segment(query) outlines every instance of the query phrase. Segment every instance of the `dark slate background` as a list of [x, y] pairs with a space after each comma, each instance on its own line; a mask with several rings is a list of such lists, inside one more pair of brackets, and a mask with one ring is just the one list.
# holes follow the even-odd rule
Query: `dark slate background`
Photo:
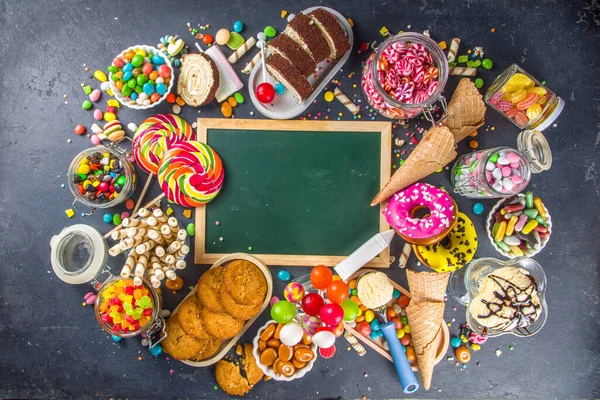
[[[106, 233], [101, 211], [91, 217], [67, 219], [64, 213], [73, 200], [67, 188], [62, 188], [70, 161], [80, 151], [91, 146], [89, 140], [73, 134], [75, 124], [93, 124], [92, 113], [79, 108], [85, 97], [80, 82], [99, 87], [90, 77], [95, 68], [104, 69], [118, 52], [133, 44], [156, 45], [164, 34], [178, 34], [193, 46], [186, 24], [211, 24], [210, 34], [241, 19], [246, 26], [244, 36], [254, 35], [268, 24], [282, 30], [281, 8], [293, 13], [313, 5], [327, 5], [354, 19], [356, 43], [349, 62], [338, 76], [347, 95], [360, 94], [360, 63], [368, 55], [355, 53], [360, 42], [382, 41], [379, 29], [385, 24], [391, 32], [430, 29], [433, 39], [450, 41], [455, 35], [462, 39], [460, 55], [480, 44], [495, 63], [493, 70], [478, 72], [488, 85], [509, 64], [518, 63], [564, 98], [567, 104], [556, 126], [545, 130], [555, 160], [551, 171], [533, 176], [529, 188], [542, 197], [553, 216], [554, 230], [549, 246], [535, 258], [545, 267], [548, 277], [548, 320], [545, 329], [529, 340], [506, 336], [488, 341], [463, 371], [445, 359], [436, 367], [431, 390], [415, 393], [415, 398], [565, 398], [600, 397], [600, 350], [598, 265], [600, 260], [598, 204], [600, 197], [600, 107], [598, 86], [600, 4], [597, 0], [569, 1], [340, 1], [180, 1], [158, 2], [153, 0], [121, 2], [95, 1], [0, 1], [0, 260], [0, 398], [224, 398], [224, 392], [215, 389], [214, 368], [194, 369], [162, 356], [153, 359], [137, 338], [115, 344], [96, 324], [92, 308], [80, 304], [89, 287], [65, 285], [51, 273], [49, 239], [64, 227], [76, 223], [87, 223]], [[360, 359], [340, 337], [334, 359], [318, 361], [306, 378], [288, 383], [260, 382], [248, 396], [258, 398], [404, 398], [392, 365], [372, 350]], [[485, 121], [496, 130], [480, 129], [479, 142], [482, 149], [502, 145], [515, 146], [519, 130], [490, 109]], [[483, 235], [484, 216], [472, 216], [472, 201], [456, 196], [460, 208], [473, 218], [481, 239], [477, 256], [498, 256]], [[170, 112], [165, 103], [153, 111], [118, 110], [122, 123], [139, 122], [156, 112]], [[198, 110], [186, 106], [181, 115], [191, 122], [198, 116], [220, 117], [217, 103]], [[347, 120], [350, 114], [337, 102], [327, 104], [320, 98], [307, 112], [342, 113]], [[463, 306], [454, 311], [450, 300], [445, 315], [453, 335], [464, 318]], [[207, 266], [189, 266], [182, 275], [191, 287]], [[166, 308], [174, 308], [188, 290], [165, 294]], [[448, 172], [432, 175], [427, 181], [450, 187]], [[236, 118], [248, 118], [253, 108], [249, 101], [235, 110]], [[243, 340], [251, 341], [257, 328], [269, 317], [266, 312], [247, 333]], [[405, 274], [394, 264], [388, 273], [405, 286]], [[294, 278], [307, 273], [307, 268], [288, 268]], [[392, 254], [399, 255], [403, 241], [395, 239]], [[397, 128], [393, 135], [406, 139], [404, 129]], [[450, 78], [447, 97], [459, 79]], [[285, 286], [276, 279], [276, 294]], [[470, 150], [462, 142], [459, 152]], [[484, 201], [487, 211], [495, 203]], [[148, 200], [158, 194], [156, 185]], [[414, 121], [407, 132], [414, 132]]]

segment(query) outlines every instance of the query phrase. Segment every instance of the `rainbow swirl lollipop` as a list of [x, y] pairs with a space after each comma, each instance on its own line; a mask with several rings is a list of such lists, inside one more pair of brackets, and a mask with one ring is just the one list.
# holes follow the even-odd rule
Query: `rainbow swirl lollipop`
[[140, 167], [146, 172], [150, 174], [156, 175], [161, 156], [175, 144], [196, 139], [196, 135], [191, 126], [183, 119], [177, 115], [169, 114], [159, 114], [145, 120], [138, 128], [135, 133], [133, 141], [133, 154], [136, 161]]
[[163, 191], [169, 200], [186, 207], [197, 207], [209, 202], [218, 194], [223, 184], [224, 172], [221, 160], [217, 153], [205, 143], [194, 141], [189, 141], [175, 144], [162, 156], [158, 170], [158, 181]]

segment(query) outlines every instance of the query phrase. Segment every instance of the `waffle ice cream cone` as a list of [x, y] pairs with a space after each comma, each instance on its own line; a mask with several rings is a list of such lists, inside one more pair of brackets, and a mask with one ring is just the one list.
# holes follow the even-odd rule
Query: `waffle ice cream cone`
[[459, 83], [448, 105], [448, 109], [449, 117], [442, 123], [451, 130], [454, 135], [456, 144], [466, 137], [484, 124], [485, 106], [482, 96], [471, 80], [467, 78], [463, 78]]
[[407, 278], [411, 295], [412, 301], [417, 303], [424, 302], [443, 302], [450, 273], [424, 272], [416, 272], [412, 270], [407, 270]]
[[436, 355], [438, 347], [438, 337], [442, 335], [441, 325], [445, 306], [444, 302], [425, 302], [421, 303], [412, 301], [406, 309], [411, 331], [411, 336], [424, 389], [429, 390], [431, 384]]
[[424, 178], [434, 172], [442, 168], [456, 157], [454, 136], [448, 127], [432, 127], [423, 137], [403, 164], [392, 176], [385, 186], [372, 201], [371, 206], [381, 203], [397, 192], [410, 185]]

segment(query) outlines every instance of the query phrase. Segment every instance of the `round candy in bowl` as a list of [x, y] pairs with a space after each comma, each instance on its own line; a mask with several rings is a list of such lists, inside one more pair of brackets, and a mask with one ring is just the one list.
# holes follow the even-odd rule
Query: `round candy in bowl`
[[268, 376], [278, 381], [291, 381], [295, 379], [302, 378], [307, 372], [311, 370], [316, 359], [317, 347], [312, 341], [312, 337], [308, 335], [304, 334], [300, 342], [293, 346], [288, 346], [282, 343], [280, 339], [280, 334], [286, 324], [278, 324], [275, 320], [270, 320], [264, 326], [260, 328], [253, 342], [253, 354], [256, 360], [257, 366]]
[[550, 214], [539, 197], [535, 197], [530, 190], [501, 200], [490, 211], [486, 224], [486, 233], [492, 244], [497, 251], [508, 258], [523, 256], [531, 257], [537, 254], [543, 249], [550, 239], [552, 224]]
[[126, 49], [119, 54], [108, 68], [109, 74], [109, 83], [115, 97], [119, 102], [127, 107], [135, 109], [149, 109], [161, 103], [171, 91], [174, 80], [173, 68], [166, 55], [155, 47], [143, 45], [136, 45]]

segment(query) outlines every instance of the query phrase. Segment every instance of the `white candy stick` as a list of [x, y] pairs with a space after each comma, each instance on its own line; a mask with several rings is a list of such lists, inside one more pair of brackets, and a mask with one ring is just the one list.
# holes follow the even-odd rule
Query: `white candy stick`
[[175, 280], [177, 277], [176, 273], [171, 269], [163, 269], [164, 272], [166, 276], [169, 280]]
[[343, 92], [336, 87], [334, 91], [334, 95], [350, 112], [354, 115], [358, 114], [359, 110], [359, 109]]
[[167, 223], [173, 232], [177, 232], [180, 228], [177, 219], [173, 217], [170, 217], [167, 222]]
[[252, 70], [254, 67], [262, 57], [262, 52], [258, 52], [252, 59], [241, 71], [242, 73], [246, 74], [250, 74]]
[[161, 226], [161, 233], [164, 238], [167, 242], [170, 242], [174, 240], [174, 237], [169, 226], [165, 224]]
[[117, 244], [110, 248], [109, 250], [109, 254], [114, 257], [120, 254], [122, 251], [123, 250], [119, 242]]
[[409, 257], [411, 253], [412, 249], [412, 245], [408, 243], [405, 243], [402, 250], [401, 254], [399, 258], [399, 267], [401, 268], [405, 268]]
[[465, 76], [475, 76], [477, 71], [477, 69], [476, 68], [462, 67], [450, 67], [449, 72], [450, 75], [454, 76], [458, 75]]
[[155, 254], [160, 258], [161, 258], [165, 255], [165, 251], [164, 247], [160, 246], [156, 246], [155, 249]]
[[176, 241], [173, 241], [166, 250], [168, 254], [173, 254], [177, 252], [177, 250], [179, 250], [181, 246], [180, 242]]
[[163, 272], [162, 268], [157, 268], [155, 269], [154, 270], [154, 276], [160, 281], [162, 281], [165, 277], [164, 270]]
[[461, 41], [460, 38], [453, 38], [449, 49], [447, 59], [448, 57], [448, 62], [454, 62], [456, 58], [456, 57], [459, 47]]
[[185, 269], [187, 264], [186, 263], [184, 260], [178, 260], [175, 265], [176, 269]]
[[163, 211], [159, 208], [155, 208], [153, 211], [153, 215], [157, 220], [158, 222], [162, 224], [167, 222], [168, 218], [164, 215]]
[[147, 229], [145, 228], [130, 227], [125, 229], [126, 235], [126, 236], [130, 238], [134, 238], [136, 236], [145, 236], [147, 233]]
[[232, 54], [229, 56], [228, 61], [232, 64], [236, 63], [242, 56], [246, 54], [248, 50], [252, 48], [255, 45], [256, 41], [254, 37], [251, 37], [247, 40]]
[[155, 288], [159, 288], [161, 284], [160, 280], [154, 275], [151, 275], [150, 278], [151, 285]]
[[161, 234], [157, 231], [152, 229], [153, 230], [148, 231], [148, 237], [156, 242], [160, 245], [165, 245], [168, 243], [167, 242]]
[[144, 228], [148, 226], [147, 219], [146, 221], [137, 219], [125, 218], [122, 222], [123, 227], [135, 227]]
[[175, 258], [173, 255], [167, 254], [160, 258], [162, 262], [168, 265], [174, 264], [176, 259]]
[[116, 231], [111, 234], [111, 238], [114, 240], [119, 240], [124, 238], [127, 236], [126, 231], [125, 229], [121, 229], [117, 231]]
[[135, 268], [135, 276], [142, 277], [143, 277], [146, 270], [147, 264], [148, 259], [146, 255], [140, 255]]
[[157, 245], [157, 242], [153, 241], [154, 240], [150, 240], [143, 243], [135, 247], [136, 253], [141, 255], [148, 252]]
[[135, 276], [133, 281], [135, 286], [141, 286], [143, 282], [143, 281], [141, 277]]
[[187, 234], [186, 230], [182, 229], [180, 229], [177, 233], [177, 239], [180, 241], [184, 241], [186, 239], [187, 235]]
[[138, 216], [144, 218], [146, 218], [151, 215], [150, 211], [148, 209], [144, 208], [140, 208], [138, 211]]
[[190, 249], [187, 245], [183, 245], [174, 255], [175, 258], [177, 259], [181, 259], [183, 258], [189, 253]]
[[158, 220], [153, 216], [151, 216], [146, 219], [147, 226], [154, 227], [158, 225]]

